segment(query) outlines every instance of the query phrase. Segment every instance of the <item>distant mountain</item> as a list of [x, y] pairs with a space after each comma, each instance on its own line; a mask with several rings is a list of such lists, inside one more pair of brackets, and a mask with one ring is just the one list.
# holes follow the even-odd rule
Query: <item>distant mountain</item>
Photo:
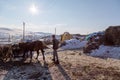
[[0, 30], [10, 31], [14, 31], [13, 30], [8, 28], [0, 27]]
[[41, 32], [34, 32], [34, 34], [39, 35], [53, 35], [51, 33], [47, 33]]
[[4, 34], [13, 35], [18, 35], [22, 34], [22, 30], [18, 29], [12, 29], [8, 28], [0, 27], [0, 34]]
[[[22, 37], [23, 33], [24, 32], [20, 29], [12, 29], [8, 28], [0, 27], [0, 38], [3, 37], [8, 37], [10, 35], [18, 38], [21, 37]], [[40, 37], [38, 38], [51, 35], [53, 34], [50, 33], [38, 32], [26, 31], [25, 32], [25, 36], [31, 36]]]

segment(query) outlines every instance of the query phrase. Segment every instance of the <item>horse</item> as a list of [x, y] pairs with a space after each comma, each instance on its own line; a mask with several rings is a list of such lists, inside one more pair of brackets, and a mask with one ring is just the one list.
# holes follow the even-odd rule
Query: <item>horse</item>
[[11, 61], [12, 57], [12, 49], [11, 45], [2, 45], [4, 46], [0, 46], [0, 59], [3, 61], [7, 61], [9, 58]]
[[2, 46], [0, 46], [0, 60], [4, 60], [1, 58], [3, 57]]
[[19, 46], [21, 50], [23, 53], [23, 58], [25, 58], [26, 54], [25, 56], [26, 52], [28, 56], [28, 52], [30, 52], [30, 59], [31, 57], [30, 61], [32, 61], [32, 55], [33, 57], [32, 52], [35, 51], [37, 52], [37, 56], [36, 59], [38, 59], [39, 54], [39, 50], [41, 50], [43, 57], [44, 62], [45, 61], [44, 50], [45, 48], [49, 48], [41, 41], [32, 41], [34, 42], [29, 42], [19, 43]]
[[13, 58], [19, 57], [20, 54], [22, 54], [22, 52], [20, 48], [19, 49], [19, 44], [13, 44], [12, 46], [12, 50]]

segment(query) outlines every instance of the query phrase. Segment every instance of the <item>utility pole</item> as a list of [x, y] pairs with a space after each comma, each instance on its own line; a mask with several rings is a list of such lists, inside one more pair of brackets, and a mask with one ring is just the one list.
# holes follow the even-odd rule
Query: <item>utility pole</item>
[[8, 42], [12, 41], [10, 39], [10, 33], [9, 36]]
[[23, 42], [25, 39], [25, 22], [23, 22]]
[[55, 36], [56, 34], [56, 26], [55, 28]]

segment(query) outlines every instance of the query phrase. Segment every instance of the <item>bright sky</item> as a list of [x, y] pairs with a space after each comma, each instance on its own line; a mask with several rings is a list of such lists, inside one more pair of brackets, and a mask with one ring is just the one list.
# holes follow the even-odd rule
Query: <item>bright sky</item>
[[115, 25], [120, 25], [120, 0], [0, 0], [0, 27], [17, 28], [22, 29], [22, 26], [23, 20], [26, 24], [26, 30], [33, 31], [45, 32], [54, 33], [54, 31], [56, 27], [57, 34], [61, 34], [66, 31], [67, 31], [71, 33], [77, 33], [84, 34], [99, 31], [105, 30], [108, 26]]

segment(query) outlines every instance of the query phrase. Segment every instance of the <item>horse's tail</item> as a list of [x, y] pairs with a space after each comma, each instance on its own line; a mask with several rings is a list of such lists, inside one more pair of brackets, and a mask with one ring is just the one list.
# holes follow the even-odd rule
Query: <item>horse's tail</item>
[[42, 41], [43, 47], [43, 49], [48, 49], [50, 48], [46, 46], [48, 45], [44, 44], [46, 43]]

